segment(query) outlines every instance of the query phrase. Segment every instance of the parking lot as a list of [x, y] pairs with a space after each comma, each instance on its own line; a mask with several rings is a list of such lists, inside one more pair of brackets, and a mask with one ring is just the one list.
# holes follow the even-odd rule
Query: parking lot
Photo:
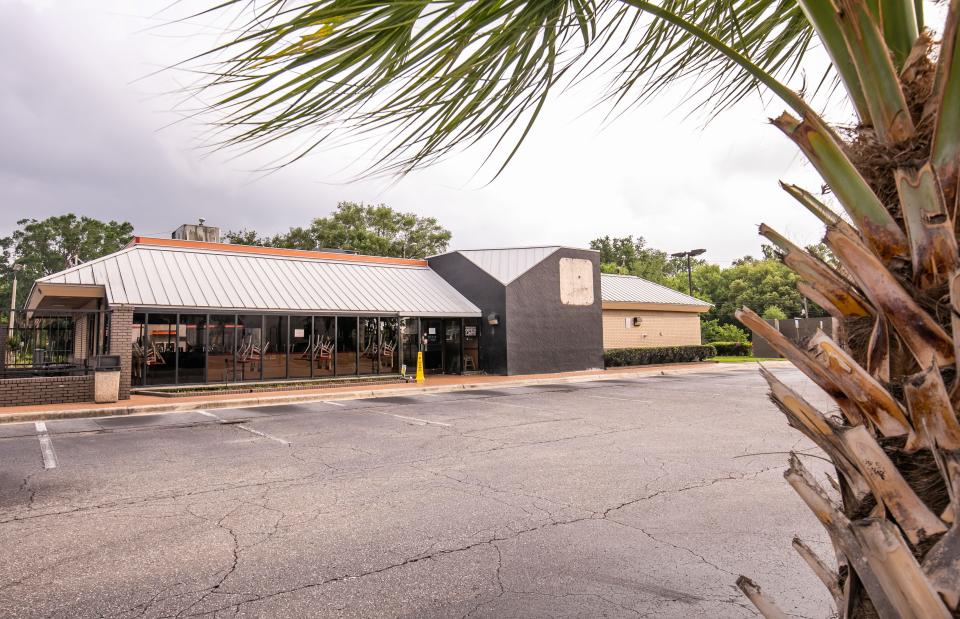
[[[765, 384], [753, 367], [699, 373], [228, 410], [1, 425], [0, 445], [0, 617], [346, 616], [435, 617], [749, 617], [757, 615], [733, 585], [739, 573], [751, 576], [792, 615], [825, 617], [829, 597], [789, 546], [795, 533], [829, 557], [826, 535], [782, 478], [787, 450], [813, 451], [766, 398]], [[780, 367], [776, 373], [818, 404], [823, 397], [793, 369]]]

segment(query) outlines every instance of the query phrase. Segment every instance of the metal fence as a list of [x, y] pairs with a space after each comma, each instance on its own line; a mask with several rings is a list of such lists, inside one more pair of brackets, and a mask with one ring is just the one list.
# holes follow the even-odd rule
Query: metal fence
[[9, 313], [5, 312], [0, 321], [0, 332], [3, 336], [0, 340], [0, 377], [40, 376], [81, 374], [86, 372], [89, 365], [88, 360], [95, 358], [108, 349], [109, 325], [109, 312], [97, 310], [17, 310]]

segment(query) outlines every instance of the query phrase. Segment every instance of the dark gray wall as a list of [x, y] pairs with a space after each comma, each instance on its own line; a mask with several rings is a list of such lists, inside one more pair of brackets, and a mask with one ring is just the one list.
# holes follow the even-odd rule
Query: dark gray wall
[[[473, 303], [482, 310], [480, 344], [480, 369], [491, 374], [508, 374], [507, 353], [507, 342], [506, 289], [500, 282], [458, 253], [451, 253], [427, 259], [430, 267]], [[492, 313], [499, 315], [499, 325], [493, 326], [488, 324], [487, 317]]]
[[[508, 285], [506, 299], [508, 374], [543, 373], [603, 368], [602, 310], [600, 282], [599, 252], [561, 248]], [[592, 262], [594, 279], [594, 303], [588, 306], [564, 305], [560, 297], [560, 258], [586, 259]]]

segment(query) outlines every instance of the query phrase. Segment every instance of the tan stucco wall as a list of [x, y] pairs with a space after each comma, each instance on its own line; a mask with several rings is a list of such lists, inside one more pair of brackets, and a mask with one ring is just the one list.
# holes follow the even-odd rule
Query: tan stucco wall
[[[696, 345], [701, 344], [700, 313], [644, 310], [603, 309], [603, 343], [605, 349], [618, 348]], [[642, 325], [635, 327], [626, 327], [628, 318], [632, 324], [633, 317], [642, 317]]]

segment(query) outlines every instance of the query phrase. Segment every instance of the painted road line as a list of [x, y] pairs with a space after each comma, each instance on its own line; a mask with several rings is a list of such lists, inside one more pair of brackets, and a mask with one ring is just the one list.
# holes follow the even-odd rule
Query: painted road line
[[221, 423], [232, 425], [238, 428], [261, 437], [289, 446], [291, 443], [288, 441], [257, 430], [243, 424], [231, 424], [214, 413], [207, 411], [198, 411], [199, 413], [217, 420]]
[[594, 399], [610, 400], [630, 402], [637, 403], [645, 404], [649, 404], [651, 402], [648, 400], [641, 400], [630, 398], [623, 398], [607, 396], [600, 396], [590, 395], [584, 394], [584, 397]]
[[478, 401], [482, 403], [490, 404], [496, 406], [501, 406], [517, 408], [526, 410], [545, 411], [546, 409], [530, 406], [511, 403], [502, 401], [502, 397], [494, 398], [486, 398], [482, 397], [473, 399], [473, 401]]
[[40, 421], [35, 423], [35, 427], [38, 435], [44, 467], [46, 469], [52, 469], [57, 467], [57, 461], [51, 438], [48, 433], [45, 422]]
[[289, 446], [291, 444], [289, 441], [264, 433], [242, 424], [235, 424], [237, 428], [242, 429], [253, 434], [272, 440], [281, 444]]
[[406, 416], [388, 413], [380, 411], [367, 409], [363, 412], [366, 412], [389, 416], [408, 421], [411, 421], [421, 425], [435, 425], [445, 427], [451, 427], [452, 424], [427, 420], [424, 419]]
[[340, 407], [344, 407], [345, 406], [344, 404], [332, 401], [323, 401], [324, 404], [328, 404]]

